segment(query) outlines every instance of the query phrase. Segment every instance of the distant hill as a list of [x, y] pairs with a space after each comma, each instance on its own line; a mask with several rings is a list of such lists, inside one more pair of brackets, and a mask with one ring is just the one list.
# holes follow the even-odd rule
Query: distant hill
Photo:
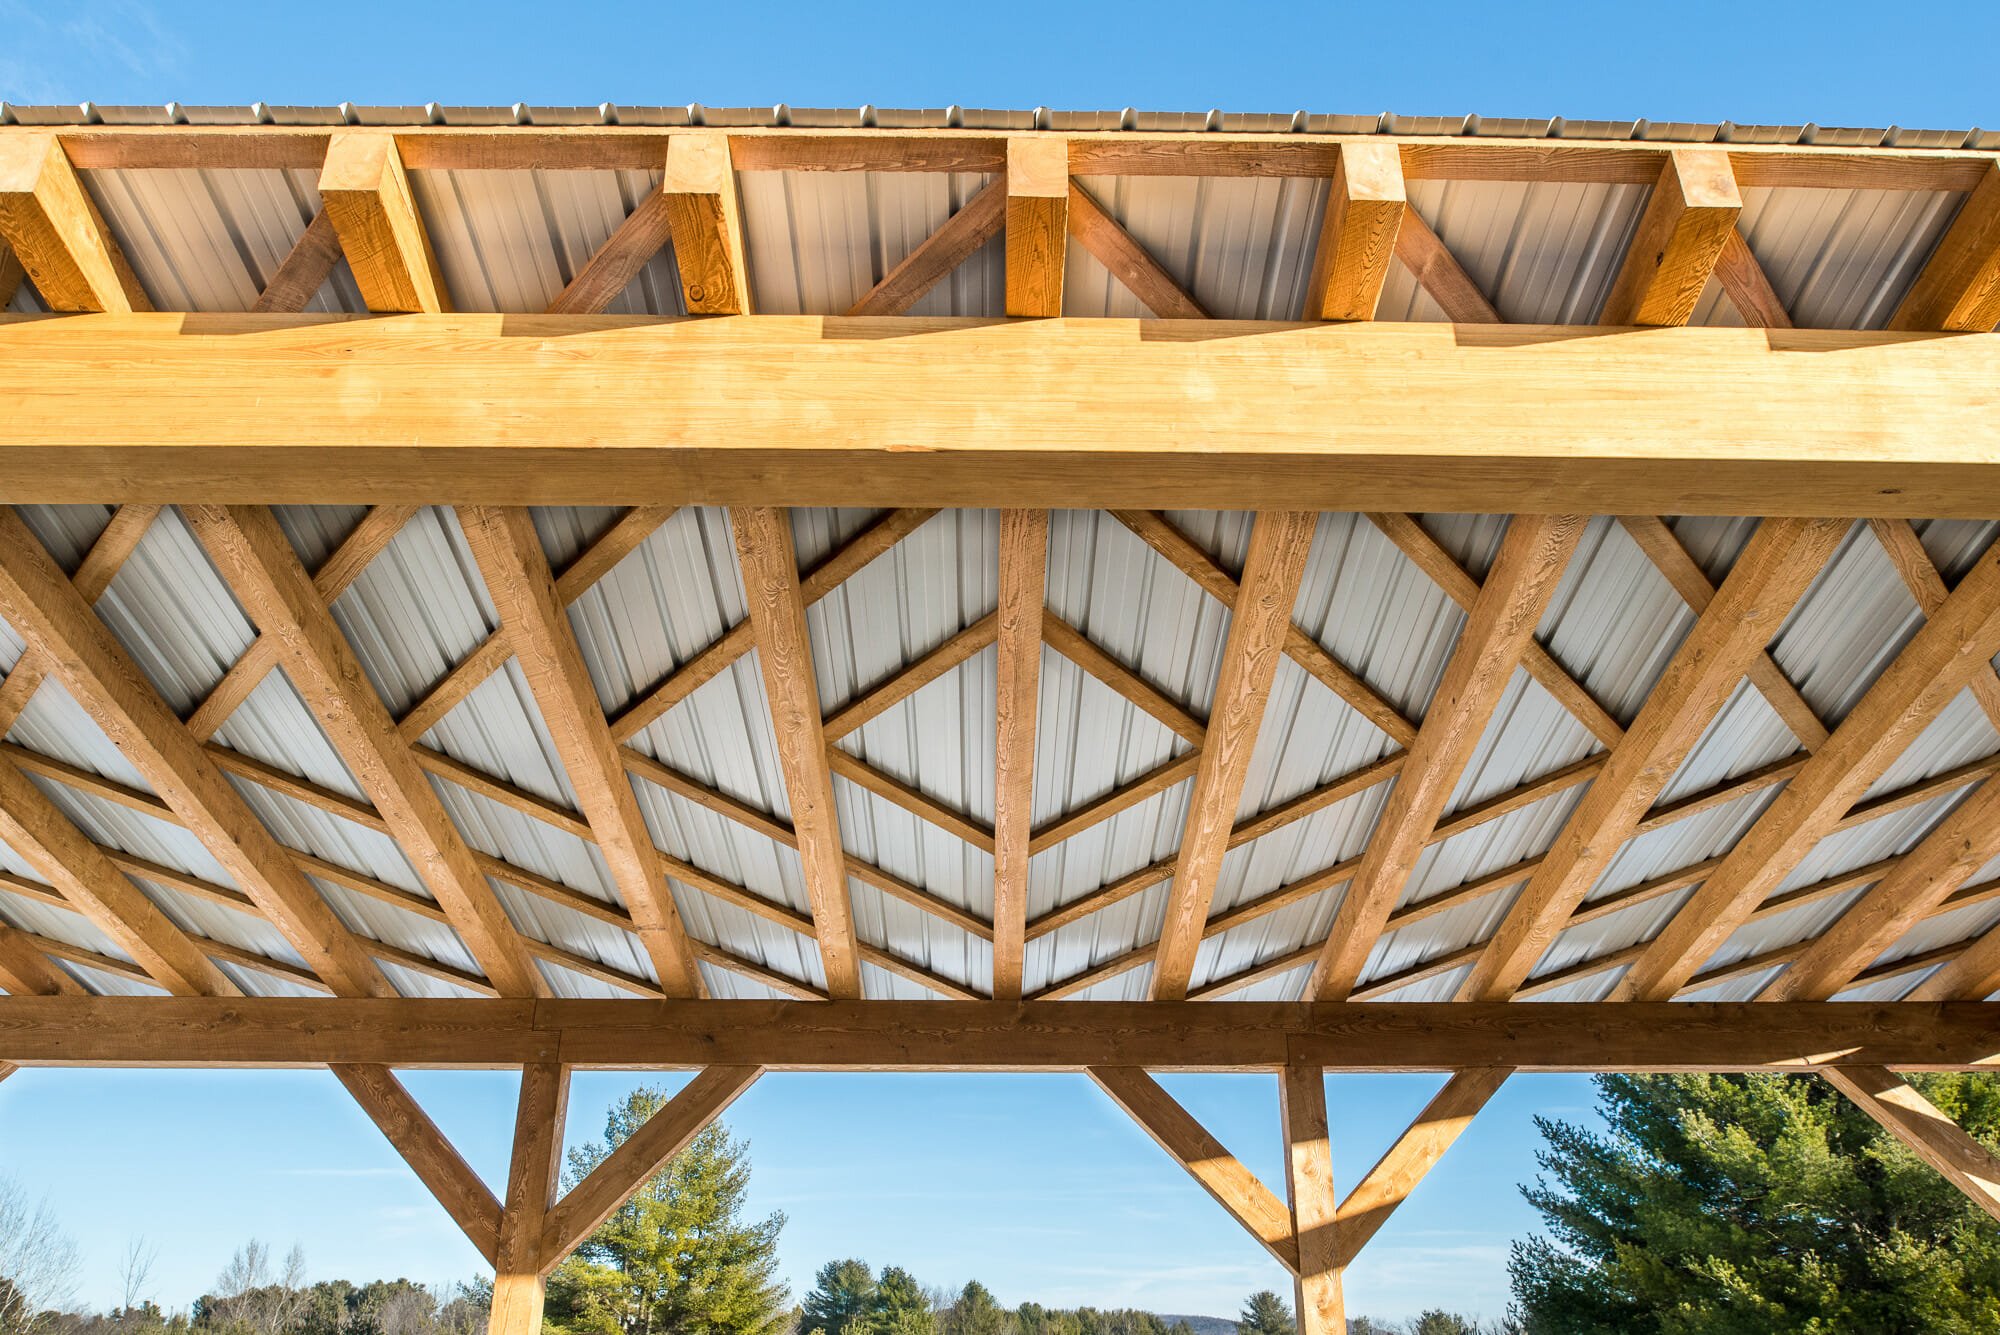
[[1159, 1313], [1160, 1319], [1170, 1327], [1179, 1322], [1186, 1322], [1195, 1335], [1237, 1335], [1238, 1324], [1235, 1320], [1211, 1316]]

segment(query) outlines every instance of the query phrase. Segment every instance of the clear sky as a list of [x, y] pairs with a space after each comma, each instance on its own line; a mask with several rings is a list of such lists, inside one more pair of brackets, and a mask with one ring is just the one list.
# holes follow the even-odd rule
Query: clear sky
[[[1766, 5], [1690, 0], [1669, 7], [1601, 4], [1182, 5], [709, 4], [348, 3], [325, 6], [0, 0], [0, 99], [25, 103], [444, 103], [962, 106], [1345, 112], [1964, 127], [2000, 122], [1992, 70], [2000, 5], [1949, 4], [1914, 15], [1873, 4]], [[1279, 1268], [1081, 1077], [777, 1077], [750, 1090], [727, 1120], [754, 1143], [754, 1207], [785, 1210], [784, 1272], [798, 1290], [823, 1260], [849, 1255], [908, 1267], [930, 1284], [981, 1277], [1007, 1302], [1130, 1304], [1230, 1316], [1252, 1288], [1284, 1288]], [[312, 1275], [445, 1281], [474, 1273], [478, 1257], [329, 1076], [312, 1073], [28, 1072], [0, 1085], [0, 1170], [51, 1201], [88, 1256], [80, 1297], [101, 1307], [117, 1299], [117, 1258], [134, 1235], [158, 1245], [154, 1295], [169, 1308], [190, 1303], [246, 1238], [305, 1247]], [[1512, 1081], [1366, 1253], [1351, 1279], [1352, 1309], [1394, 1318], [1435, 1302], [1495, 1314], [1505, 1305], [1505, 1243], [1534, 1224], [1515, 1187], [1533, 1174], [1533, 1112], [1587, 1116], [1588, 1082], [1546, 1076]], [[504, 1075], [412, 1075], [411, 1086], [491, 1182], [501, 1179], [515, 1082]], [[1332, 1081], [1338, 1177], [1350, 1184], [1437, 1086], [1437, 1079], [1354, 1077]], [[1208, 1076], [1168, 1082], [1266, 1181], [1279, 1181], [1274, 1081]], [[572, 1099], [572, 1137], [590, 1138], [630, 1077], [581, 1076]]]

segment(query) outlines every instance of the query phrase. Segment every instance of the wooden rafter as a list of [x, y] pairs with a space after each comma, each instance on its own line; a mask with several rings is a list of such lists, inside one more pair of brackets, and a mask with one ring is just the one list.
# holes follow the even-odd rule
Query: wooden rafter
[[1598, 881], [1698, 740], [1804, 594], [1850, 527], [1847, 521], [1771, 519], [1763, 522], [1665, 669], [1625, 737], [1575, 809], [1460, 991], [1463, 997], [1504, 1001], [1526, 979], [1555, 937]]
[[2000, 162], [1989, 161], [1979, 174], [1959, 212], [1888, 325], [1893, 330], [1991, 331], [2000, 320]]
[[658, 854], [611, 734], [533, 522], [526, 509], [486, 507], [460, 512], [465, 534], [586, 817], [633, 918], [634, 929], [668, 996], [700, 996], [703, 987], [677, 908], [659, 873]]
[[1793, 327], [1793, 321], [1739, 227], [1733, 228], [1726, 238], [1715, 268], [1715, 278], [1749, 327], [1786, 329]]
[[664, 189], [657, 188], [644, 197], [547, 306], [547, 314], [598, 314], [623, 293], [671, 237], [670, 205]]
[[[1909, 521], [1877, 518], [1868, 521], [1869, 528], [1926, 617], [1935, 616], [1946, 601], [1949, 591], [1942, 575]], [[1974, 672], [1968, 688], [1991, 724], [2000, 729], [2000, 671]]]
[[1174, 276], [1077, 182], [1069, 181], [1067, 225], [1071, 235], [1157, 317], [1175, 319], [1207, 319], [1207, 313]]
[[293, 313], [302, 311], [328, 280], [342, 255], [340, 239], [326, 208], [317, 211], [251, 307], [254, 313]]
[[839, 832], [826, 743], [789, 515], [782, 510], [744, 508], [731, 511], [731, 522], [748, 602], [752, 641], [757, 650], [772, 713], [772, 720], [828, 990], [836, 999], [861, 996], [855, 934], [846, 879], [846, 861]]
[[1005, 312], [1013, 317], [1056, 317], [1061, 316], [1070, 200], [1070, 168], [1066, 139], [1019, 135], [1006, 141]]
[[1833, 827], [1908, 744], [2000, 650], [2000, 547], [1990, 548], [1801, 769], [1620, 981], [1616, 995], [1625, 1000], [1672, 996], [1744, 920], [1747, 915]]
[[[161, 509], [159, 505], [129, 504], [117, 508], [70, 581], [85, 601], [95, 604], [140, 543]], [[46, 658], [31, 646], [0, 684], [0, 736], [11, 729], [50, 670]]]
[[1305, 313], [1309, 320], [1373, 320], [1407, 208], [1403, 161], [1398, 147], [1387, 143], [1350, 143], [1342, 146], [1334, 164], [1325, 212], [1310, 273]]
[[260, 631], [259, 643], [275, 642], [290, 679], [408, 857], [491, 984], [504, 995], [529, 996], [547, 989], [466, 841], [397, 728], [312, 577], [308, 576], [271, 512], [257, 507], [183, 506], [185, 518]]
[[1823, 1076], [1880, 1125], [1961, 1190], [1983, 1211], [2000, 1220], [2000, 1156], [1972, 1137], [1893, 1071], [1878, 1066], [1824, 1071]]
[[0, 239], [19, 261], [43, 303], [52, 310], [124, 313], [152, 310], [150, 302], [67, 155], [57, 134], [44, 131], [0, 136]]
[[737, 185], [726, 136], [714, 132], [675, 136], [667, 145], [662, 191], [684, 303], [690, 314], [749, 314], [753, 310]]
[[1682, 326], [1688, 323], [1736, 225], [1743, 204], [1727, 153], [1717, 149], [1675, 148], [1669, 151], [1599, 320], [1606, 325]]
[[1503, 322], [1496, 308], [1415, 208], [1406, 209], [1396, 239], [1395, 254], [1419, 284], [1453, 323], [1494, 324]]
[[1488, 577], [1474, 603], [1432, 703], [1355, 873], [1308, 986], [1313, 998], [1342, 999], [1358, 984], [1371, 952], [1515, 668], [1519, 664], [1585, 526], [1581, 516], [1513, 517]]
[[996, 630], [998, 642], [994, 800], [995, 861], [993, 899], [993, 996], [1002, 1000], [1021, 995], [1026, 926], [1034, 767], [1048, 539], [1047, 511], [1002, 511], [999, 560], [1001, 588]]
[[978, 191], [847, 310], [849, 316], [886, 316], [903, 314], [944, 278], [1001, 231], [1006, 221], [1007, 189], [1005, 179], [997, 179]]
[[1185, 996], [1243, 788], [1317, 525], [1316, 513], [1268, 510], [1255, 518], [1242, 579], [1222, 653], [1216, 691], [1175, 867], [1152, 985], [1154, 999], [1171, 1000]]
[[0, 920], [0, 988], [13, 996], [55, 996], [74, 997], [87, 995], [87, 991], [75, 978], [52, 962], [33, 935]]
[[42, 652], [54, 676], [86, 707], [164, 801], [200, 839], [321, 977], [346, 994], [387, 995], [393, 990], [353, 934], [348, 931], [149, 682], [17, 515], [0, 512], [0, 614]]
[[490, 1265], [497, 1259], [501, 1221], [501, 1204], [386, 1065], [334, 1065], [330, 1069]]
[[318, 186], [321, 202], [370, 312], [442, 313], [451, 310], [451, 303], [393, 134], [378, 130], [348, 130], [334, 134], [328, 141]]
[[1294, 1296], [1299, 1329], [1305, 1335], [1344, 1335], [1346, 1328], [1342, 1280], [1344, 1232], [1339, 1220], [1338, 1198], [1334, 1181], [1323, 1068], [1289, 1063], [1279, 1074], [1280, 1118], [1286, 1156], [1286, 1185], [1296, 1258]]

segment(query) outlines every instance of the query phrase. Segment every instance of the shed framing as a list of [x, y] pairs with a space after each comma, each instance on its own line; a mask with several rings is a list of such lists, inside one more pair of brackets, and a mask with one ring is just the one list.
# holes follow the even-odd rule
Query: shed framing
[[[0, 724], [0, 1065], [328, 1065], [498, 1272], [493, 1330], [539, 1330], [544, 1276], [655, 1169], [769, 1069], [1085, 1070], [1296, 1278], [1302, 1335], [1340, 1332], [1344, 1270], [1514, 1070], [1818, 1072], [1996, 1216], [2000, 1163], [1894, 1074], [2000, 1065], [2000, 795], [2000, 147], [1977, 135], [1799, 137], [1739, 126], [1692, 141], [1464, 133], [1113, 129], [1080, 117], [859, 129], [775, 125], [457, 124], [342, 108], [336, 124], [143, 124], [0, 106], [0, 533]], [[391, 1069], [514, 1066], [524, 1074], [507, 1190], [486, 1190]], [[571, 1069], [697, 1067], [696, 1080], [582, 1184], [555, 1189]], [[1343, 1194], [1331, 1178], [1327, 1070], [1445, 1070], [1448, 1083], [1383, 1159]], [[1147, 1072], [1254, 1069], [1279, 1075], [1286, 1181], [1258, 1183]]]

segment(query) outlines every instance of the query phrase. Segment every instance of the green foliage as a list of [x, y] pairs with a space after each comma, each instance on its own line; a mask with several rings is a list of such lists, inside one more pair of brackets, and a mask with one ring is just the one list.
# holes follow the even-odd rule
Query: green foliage
[[850, 1259], [825, 1263], [817, 1272], [814, 1286], [801, 1305], [799, 1329], [809, 1335], [866, 1335], [876, 1300], [876, 1283], [871, 1269], [864, 1261]]
[[1001, 1308], [989, 1290], [976, 1279], [965, 1284], [955, 1302], [941, 1313], [939, 1323], [940, 1335], [1006, 1335], [1013, 1323], [1012, 1314]]
[[1437, 1309], [1430, 1309], [1421, 1314], [1410, 1324], [1410, 1335], [1479, 1335], [1476, 1324], [1457, 1314]]
[[[741, 1219], [750, 1176], [746, 1144], [712, 1124], [649, 1180], [549, 1277], [544, 1326], [560, 1335], [780, 1335], [788, 1320], [786, 1289], [776, 1281], [776, 1243], [785, 1220], [779, 1213], [752, 1224]], [[573, 1187], [669, 1101], [665, 1091], [641, 1088], [608, 1112], [604, 1141], [571, 1151], [566, 1175]]]
[[1295, 1323], [1289, 1307], [1274, 1291], [1262, 1290], [1249, 1296], [1238, 1320], [1239, 1335], [1294, 1335]]
[[[1546, 1220], [1549, 1235], [1515, 1243], [1509, 1267], [1525, 1330], [1536, 1335], [1737, 1335], [1968, 1335], [2000, 1329], [2000, 1227], [1826, 1083], [1808, 1076], [1605, 1076], [1596, 1083], [1609, 1134], [1599, 1135], [1559, 1121], [1537, 1120], [1547, 1145], [1537, 1159], [1548, 1177], [1523, 1192]], [[1917, 1077], [1922, 1092], [1981, 1141], [2000, 1146], [2000, 1082], [1973, 1074]]]

